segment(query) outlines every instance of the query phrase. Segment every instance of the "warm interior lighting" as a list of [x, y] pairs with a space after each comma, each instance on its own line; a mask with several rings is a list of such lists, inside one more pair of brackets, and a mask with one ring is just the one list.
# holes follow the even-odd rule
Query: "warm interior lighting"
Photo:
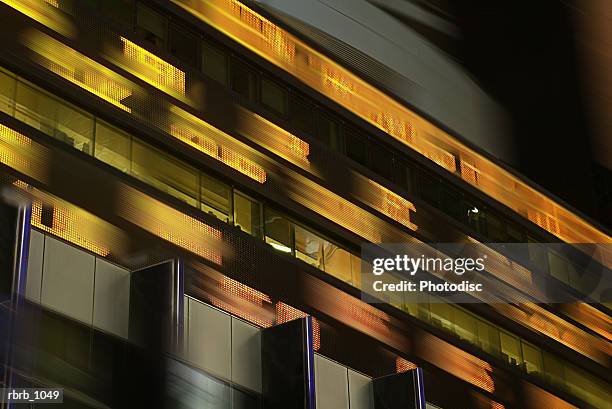
[[274, 248], [276, 250], [287, 253], [291, 253], [291, 248], [281, 244], [273, 242], [269, 242], [268, 244]]

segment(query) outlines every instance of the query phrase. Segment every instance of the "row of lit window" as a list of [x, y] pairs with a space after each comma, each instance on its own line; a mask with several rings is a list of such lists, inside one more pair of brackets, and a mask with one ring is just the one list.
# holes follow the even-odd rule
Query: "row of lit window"
[[[565, 259], [555, 256], [549, 263], [551, 272], [555, 277], [560, 278], [564, 281], [574, 284], [574, 282], [580, 283], [583, 282], [576, 274], [577, 269], [572, 267]], [[262, 183], [265, 179], [265, 173], [260, 169], [247, 169], [239, 163], [233, 165], [233, 167], [244, 170], [249, 170], [248, 175], [257, 175], [257, 179]], [[473, 219], [477, 219], [484, 220], [482, 210], [479, 215], [478, 207], [469, 207], [466, 214]], [[146, 59], [152, 59], [156, 62], [156, 66], [160, 65], [162, 60], [156, 59], [147, 52]], [[163, 70], [168, 71], [169, 67], [164, 64]], [[250, 166], [250, 162], [240, 161]], [[226, 163], [229, 162], [222, 157], [221, 159]], [[494, 221], [495, 217], [490, 219]], [[171, 68], [170, 71], [175, 72]], [[143, 51], [140, 48], [139, 51]], [[406, 210], [404, 213], [408, 213]], [[576, 284], [575, 287], [579, 287]]]
[[[340, 152], [387, 178], [393, 180], [405, 188], [413, 197], [417, 197], [447, 214], [492, 242], [531, 242], [537, 240], [527, 235], [521, 227], [505, 218], [470, 195], [453, 188], [451, 184], [422, 167], [410, 163], [349, 127], [332, 114], [316, 108], [314, 102], [295, 90], [290, 90], [267, 77], [258, 75], [256, 70], [209, 42], [202, 42], [201, 58], [186, 58], [173, 52], [173, 47], [169, 46], [170, 52], [187, 63], [195, 65], [199, 59], [201, 70], [208, 76], [229, 87], [246, 99], [259, 103], [272, 114], [290, 118], [291, 126], [310, 136], [318, 139], [330, 148]], [[153, 43], [165, 47], [168, 39], [182, 38], [173, 34], [173, 25], [168, 23], [165, 18], [139, 2], [136, 7], [136, 25], [139, 32], [148, 33], [145, 38], [164, 39]], [[574, 273], [579, 269], [564, 258], [556, 254], [551, 254], [549, 262], [549, 271], [553, 276], [580, 291], [582, 280]], [[196, 53], [198, 40], [196, 34], [191, 34], [192, 51]], [[179, 31], [185, 30], [177, 27]]]
[[[282, 214], [235, 190], [223, 183], [76, 108], [49, 96], [39, 89], [0, 73], [0, 95], [16, 95], [16, 101], [6, 97], [0, 100], [1, 109], [33, 127], [155, 187], [227, 222], [232, 223], [253, 236], [262, 238], [276, 250], [290, 254], [359, 288], [360, 284], [360, 258], [319, 235], [291, 221]], [[446, 305], [455, 314], [469, 314], [458, 306]], [[400, 302], [399, 306], [414, 314], [412, 306]], [[526, 363], [521, 367], [530, 372], [540, 372], [540, 370], [531, 371]], [[513, 362], [527, 362], [518, 360], [519, 355], [515, 353]], [[430, 319], [430, 323], [437, 324], [442, 320]], [[492, 351], [475, 342], [487, 352]], [[553, 379], [563, 379], [556, 375]]]

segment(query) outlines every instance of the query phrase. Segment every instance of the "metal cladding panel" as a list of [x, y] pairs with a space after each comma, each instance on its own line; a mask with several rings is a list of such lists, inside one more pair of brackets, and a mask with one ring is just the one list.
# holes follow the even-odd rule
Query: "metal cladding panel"
[[312, 319], [308, 317], [262, 330], [262, 383], [264, 406], [267, 409], [315, 409], [314, 364], [314, 357], [312, 331]]

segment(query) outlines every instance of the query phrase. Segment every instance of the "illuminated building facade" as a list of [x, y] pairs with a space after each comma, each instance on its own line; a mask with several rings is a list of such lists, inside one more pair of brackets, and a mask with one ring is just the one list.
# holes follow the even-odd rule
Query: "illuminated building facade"
[[[133, 0], [78, 1], [0, 1], [2, 49], [0, 56], [0, 156], [6, 251], [2, 259], [3, 328], [4, 386], [61, 387], [71, 407], [352, 408], [412, 407], [417, 408], [603, 408], [610, 403], [610, 305], [577, 302], [561, 304], [446, 304], [427, 299], [417, 304], [398, 299], [373, 306], [360, 300], [362, 243], [574, 243], [604, 244], [591, 256], [607, 269], [612, 263], [609, 232], [543, 192], [477, 145], [483, 134], [458, 120], [466, 115], [478, 123], [478, 112], [433, 110], [404, 100], [395, 91], [324, 47], [334, 43], [314, 28], [307, 36], [296, 21], [257, 3], [228, 0], [137, 1]], [[580, 269], [569, 256], [550, 252], [537, 274], [484, 244], [481, 248], [500, 261], [489, 274], [522, 295], [542, 276], [578, 302], [583, 292]], [[465, 86], [454, 71], [447, 73], [453, 86], [469, 94]]]

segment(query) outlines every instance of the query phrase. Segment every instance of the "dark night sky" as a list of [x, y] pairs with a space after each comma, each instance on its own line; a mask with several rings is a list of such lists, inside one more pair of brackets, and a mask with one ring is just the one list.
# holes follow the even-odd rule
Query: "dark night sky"
[[580, 82], [579, 62], [571, 9], [567, 3], [557, 0], [516, 1], [462, 0], [452, 4], [463, 33], [457, 56], [482, 86], [508, 110], [513, 123], [513, 133], [518, 143], [520, 170], [530, 178], [581, 210], [601, 220], [596, 203], [589, 135], [591, 131], [586, 120], [584, 100]]

